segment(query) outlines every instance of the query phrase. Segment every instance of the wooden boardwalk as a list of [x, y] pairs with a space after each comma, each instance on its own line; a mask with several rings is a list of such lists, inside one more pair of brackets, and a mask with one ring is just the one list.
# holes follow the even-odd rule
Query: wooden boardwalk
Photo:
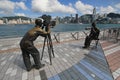
[[108, 41], [103, 41], [105, 42], [101, 43], [103, 49], [108, 63], [113, 76], [115, 80], [120, 80], [120, 44], [119, 43], [115, 43]]
[[[84, 41], [85, 40], [81, 39], [76, 41], [71, 41], [61, 42], [60, 44], [56, 43], [54, 43], [54, 46], [55, 58], [52, 58], [52, 65], [49, 64], [49, 59], [48, 55], [47, 48], [45, 48], [44, 56], [42, 62], [43, 63], [45, 64], [45, 67], [44, 67], [39, 70], [33, 69], [29, 72], [27, 72], [22, 59], [21, 51], [19, 50], [19, 46], [14, 43], [14, 41], [10, 43], [6, 43], [2, 42], [9, 45], [5, 46], [0, 45], [0, 80], [114, 80], [112, 75], [107, 61], [102, 48], [100, 44], [99, 43], [96, 49], [94, 46], [96, 44], [92, 43], [89, 49], [82, 49], [82, 48]], [[37, 46], [41, 54], [42, 50], [42, 47], [39, 47], [39, 42]], [[31, 57], [32, 64], [34, 64], [33, 60]], [[101, 41], [101, 44], [105, 42], [103, 41]], [[19, 40], [20, 39], [16, 40], [19, 41]], [[10, 46], [11, 45], [13, 46]]]

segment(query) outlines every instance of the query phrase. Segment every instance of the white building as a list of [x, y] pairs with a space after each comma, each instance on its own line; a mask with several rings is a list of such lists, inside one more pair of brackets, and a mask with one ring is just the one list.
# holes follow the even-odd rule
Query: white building
[[4, 24], [4, 21], [2, 20], [0, 20], [0, 24]]
[[17, 24], [17, 21], [13, 19], [14, 20], [10, 20], [9, 19], [8, 24]]
[[18, 20], [17, 18], [17, 23], [20, 24], [22, 24], [22, 21], [20, 17]]
[[25, 24], [30, 24], [31, 23], [30, 20], [22, 20], [22, 23]]

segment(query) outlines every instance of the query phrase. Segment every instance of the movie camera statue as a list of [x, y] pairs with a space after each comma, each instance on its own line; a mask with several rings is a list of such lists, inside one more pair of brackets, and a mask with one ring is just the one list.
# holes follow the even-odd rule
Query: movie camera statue
[[[50, 61], [50, 65], [52, 65], [52, 56], [55, 57], [53, 47], [51, 36], [50, 32], [46, 37], [45, 37], [42, 51], [41, 60], [42, 60], [44, 52], [45, 46], [46, 42], [47, 44], [48, 52]], [[46, 29], [44, 30], [48, 32], [49, 28], [53, 28], [56, 24], [56, 21], [51, 21], [51, 16], [47, 15], [42, 15], [42, 17], [41, 17], [44, 21], [43, 22], [42, 29]]]

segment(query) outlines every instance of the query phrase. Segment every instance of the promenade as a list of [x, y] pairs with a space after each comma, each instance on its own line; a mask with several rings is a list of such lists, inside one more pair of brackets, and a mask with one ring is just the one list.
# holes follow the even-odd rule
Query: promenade
[[[27, 72], [25, 67], [23, 61], [20, 48], [19, 47], [19, 43], [21, 39], [21, 37], [17, 38], [1, 39], [0, 40], [0, 80], [120, 80], [120, 57], [119, 59], [120, 53], [119, 55], [120, 47], [119, 42], [115, 43], [104, 40], [99, 40], [99, 42], [97, 46], [95, 46], [95, 41], [92, 42], [90, 48], [88, 49], [82, 49], [83, 43], [84, 45], [84, 40], [85, 36], [84, 33], [80, 32], [78, 33], [80, 34], [70, 33], [61, 33], [63, 34], [52, 33], [52, 36], [54, 48], [55, 58], [52, 58], [52, 65], [50, 65], [50, 64], [47, 48], [46, 46], [43, 58], [43, 59], [41, 62], [45, 64], [45, 67], [42, 68], [38, 70], [34, 69], [33, 69], [29, 72]], [[43, 42], [44, 38], [40, 37], [35, 41], [35, 45], [41, 54], [42, 50]], [[34, 64], [33, 60], [31, 57], [32, 64]], [[56, 36], [56, 38], [55, 39], [55, 34], [60, 36]], [[58, 37], [61, 36], [63, 37]], [[57, 41], [56, 39], [57, 37]]]

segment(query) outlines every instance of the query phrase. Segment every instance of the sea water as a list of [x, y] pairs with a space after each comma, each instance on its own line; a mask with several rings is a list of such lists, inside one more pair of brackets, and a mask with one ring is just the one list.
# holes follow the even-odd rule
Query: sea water
[[[0, 25], [0, 38], [4, 38], [15, 37], [19, 37], [23, 36], [26, 32], [35, 26], [34, 24], [8, 24], [4, 25]], [[86, 27], [91, 27], [91, 24], [58, 24], [53, 28], [51, 28], [51, 31], [54, 32], [63, 32], [76, 31], [80, 31], [85, 30]], [[120, 24], [97, 24], [97, 27], [100, 29], [113, 28], [117, 28], [115, 27], [119, 28], [118, 27], [120, 28]]]

